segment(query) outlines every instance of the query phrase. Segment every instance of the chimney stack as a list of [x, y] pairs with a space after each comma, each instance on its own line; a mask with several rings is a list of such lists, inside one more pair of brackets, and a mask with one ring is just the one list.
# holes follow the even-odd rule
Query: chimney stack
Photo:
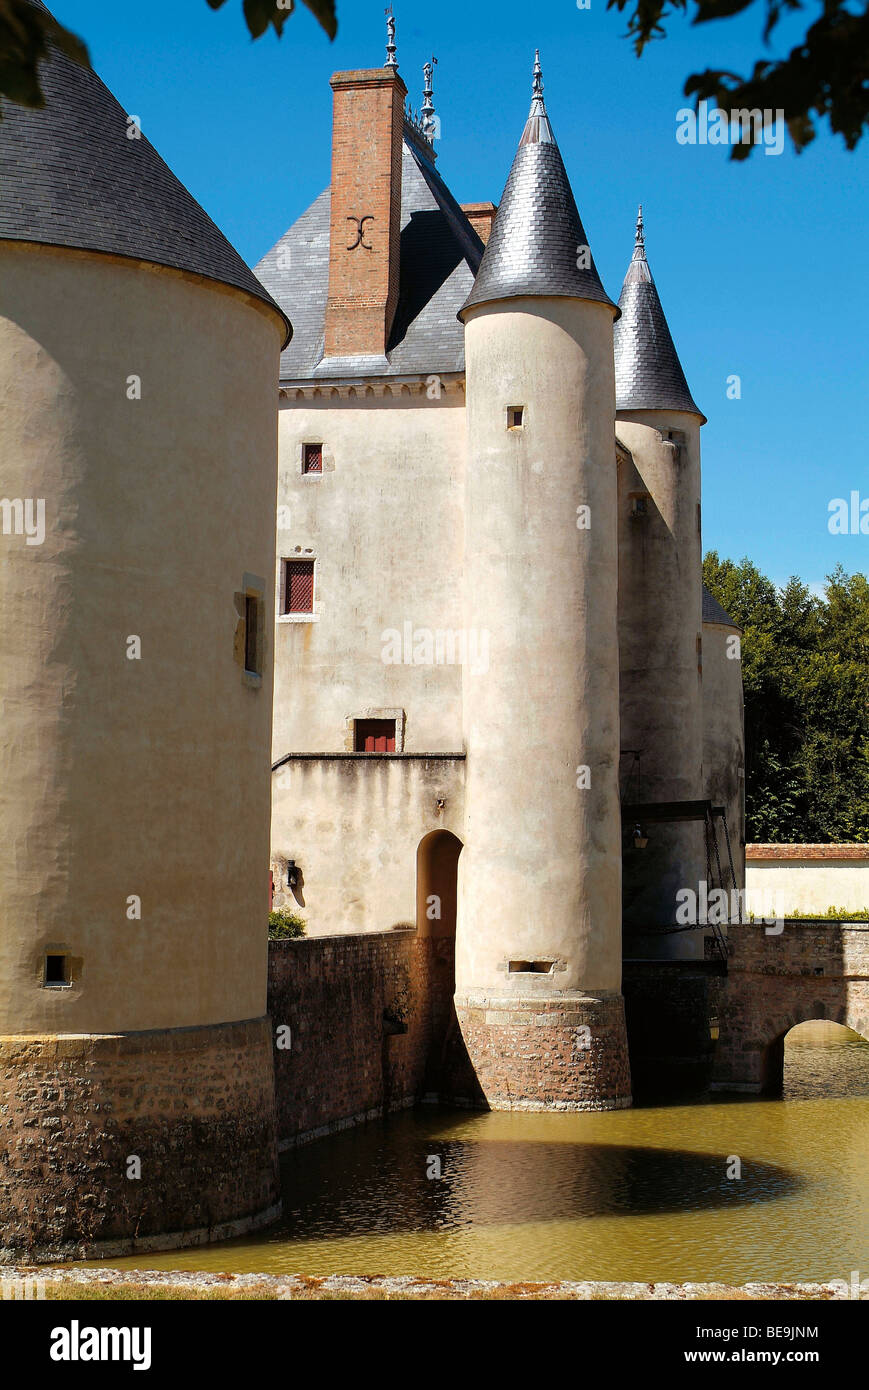
[[402, 152], [404, 105], [407, 90], [394, 65], [381, 68], [337, 73], [330, 79], [333, 92], [333, 127], [329, 280], [325, 325], [325, 357], [384, 356], [398, 299]]

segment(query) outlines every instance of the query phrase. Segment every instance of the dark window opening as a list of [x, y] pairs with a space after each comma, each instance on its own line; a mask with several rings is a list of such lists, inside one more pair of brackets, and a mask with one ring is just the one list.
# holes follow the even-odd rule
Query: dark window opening
[[308, 443], [303, 445], [303, 473], [322, 473], [322, 443]]
[[63, 986], [69, 984], [67, 965], [67, 956], [55, 954], [47, 954], [45, 960], [45, 971], [44, 982], [46, 986]]
[[395, 752], [396, 720], [378, 719], [367, 719], [354, 721], [354, 751], [359, 752]]
[[647, 515], [647, 496], [634, 496], [631, 500], [632, 514], [635, 516], [643, 516]]
[[507, 427], [510, 429], [522, 428], [523, 424], [524, 407], [507, 407]]
[[247, 594], [245, 598], [245, 655], [244, 659], [245, 671], [250, 674], [262, 675], [261, 642], [261, 619], [262, 601], [258, 596]]
[[285, 564], [283, 602], [282, 612], [287, 613], [314, 613], [314, 561], [286, 560]]
[[551, 972], [554, 962], [545, 960], [541, 961], [509, 961], [509, 973], [542, 973], [547, 974]]

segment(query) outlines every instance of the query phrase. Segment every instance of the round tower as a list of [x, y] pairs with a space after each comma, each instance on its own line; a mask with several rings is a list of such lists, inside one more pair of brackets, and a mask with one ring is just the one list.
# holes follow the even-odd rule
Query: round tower
[[95, 75], [55, 51], [40, 71], [48, 104], [37, 112], [5, 103], [0, 144], [0, 500], [0, 1260], [41, 1259], [162, 1248], [241, 1233], [275, 1218], [278, 1208], [271, 1030], [266, 1016], [272, 596], [274, 582], [277, 366], [289, 325], [251, 273]]
[[[741, 657], [741, 629], [704, 585], [703, 590], [704, 716], [703, 762], [705, 794], [716, 803], [724, 807], [737, 890], [745, 889], [745, 756], [744, 703]], [[721, 844], [721, 855], [727, 854], [726, 842]]]
[[464, 727], [466, 746], [466, 843], [460, 862], [460, 912], [457, 932], [456, 1005], [464, 1039], [486, 1101], [493, 1108], [615, 1108], [631, 1104], [621, 983], [616, 491], [612, 323], [617, 311], [601, 285], [544, 105], [539, 61], [535, 61], [533, 102], [474, 286], [460, 314], [465, 324], [468, 446], [464, 569], [465, 625], [489, 645], [488, 670], [464, 670]]
[[[702, 801], [708, 795], [703, 785], [703, 697], [700, 427], [706, 420], [693, 401], [670, 334], [646, 256], [642, 212], [640, 208], [632, 258], [618, 303], [622, 314], [614, 329], [617, 440], [623, 446], [619, 461], [619, 611], [622, 798], [626, 804], [681, 803], [671, 816], [694, 814], [683, 803]], [[699, 882], [706, 877], [706, 835], [702, 819], [645, 820], [639, 812], [624, 820], [624, 918], [626, 956], [704, 957], [703, 930], [661, 935], [660, 928], [675, 926], [680, 889], [699, 893]]]

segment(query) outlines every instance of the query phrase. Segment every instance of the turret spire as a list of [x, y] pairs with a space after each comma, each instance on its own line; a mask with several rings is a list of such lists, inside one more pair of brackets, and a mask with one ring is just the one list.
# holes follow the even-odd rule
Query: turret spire
[[384, 66], [393, 69], [397, 74], [398, 66], [396, 57], [397, 47], [395, 41], [395, 36], [396, 22], [392, 12], [391, 4], [384, 10], [387, 17], [387, 58]]
[[533, 72], [533, 87], [532, 91], [533, 99], [538, 99], [543, 100], [543, 90], [542, 71], [539, 56], [539, 50], [535, 50], [535, 56]]
[[486, 249], [473, 288], [458, 317], [470, 306], [499, 299], [530, 295], [563, 296], [601, 302], [615, 309], [600, 282], [560, 153], [545, 108], [539, 51], [535, 51], [531, 106]]
[[430, 142], [435, 138], [438, 123], [433, 102], [433, 66], [437, 64], [437, 58], [432, 56], [431, 60], [425, 63], [423, 67], [424, 80], [423, 101], [421, 112], [421, 125], [423, 133]]
[[617, 410], [656, 409], [682, 410], [701, 415], [692, 397], [667, 324], [646, 256], [643, 214], [640, 204], [636, 225], [634, 248], [619, 300], [622, 315], [614, 330], [614, 343]]

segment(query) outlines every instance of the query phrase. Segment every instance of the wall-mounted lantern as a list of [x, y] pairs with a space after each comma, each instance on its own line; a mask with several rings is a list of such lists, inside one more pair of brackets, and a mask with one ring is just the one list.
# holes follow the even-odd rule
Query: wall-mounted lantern
[[645, 834], [642, 826], [638, 824], [634, 826], [633, 835], [633, 844], [635, 849], [641, 850], [646, 848], [648, 844], [648, 838]]
[[293, 889], [297, 887], [299, 880], [299, 872], [295, 860], [289, 860], [287, 866], [287, 879], [288, 887]]

